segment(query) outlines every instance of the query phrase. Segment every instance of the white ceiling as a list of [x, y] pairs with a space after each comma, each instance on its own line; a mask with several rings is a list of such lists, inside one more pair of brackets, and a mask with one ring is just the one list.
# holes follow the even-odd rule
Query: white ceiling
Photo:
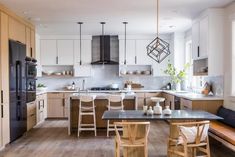
[[[83, 29], [83, 34], [91, 34], [93, 35], [101, 33], [101, 27], [99, 22], [103, 21], [107, 22], [105, 29], [106, 34], [123, 34], [124, 30], [123, 21], [128, 21], [127, 30], [127, 34], [152, 34], [156, 33], [156, 0], [0, 0], [0, 2], [20, 15], [30, 19], [36, 24], [38, 34], [78, 34], [78, 28], [77, 21], [84, 21]], [[235, 0], [160, 0], [160, 33], [169, 33], [177, 31], [185, 31], [186, 29], [190, 28], [192, 19], [205, 9], [213, 7], [223, 7]]]

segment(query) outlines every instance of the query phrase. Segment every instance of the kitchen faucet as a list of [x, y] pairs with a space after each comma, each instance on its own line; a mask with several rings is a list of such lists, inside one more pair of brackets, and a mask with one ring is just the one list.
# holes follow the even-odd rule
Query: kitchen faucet
[[85, 90], [85, 79], [83, 79], [82, 86], [82, 90]]

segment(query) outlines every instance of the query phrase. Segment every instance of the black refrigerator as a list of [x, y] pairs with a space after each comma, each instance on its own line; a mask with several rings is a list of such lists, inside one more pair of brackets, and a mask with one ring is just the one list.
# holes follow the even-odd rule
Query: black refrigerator
[[10, 84], [10, 140], [11, 142], [15, 140], [24, 134], [27, 130], [27, 116], [26, 95], [26, 70], [25, 66], [26, 50], [26, 45], [21, 43], [17, 41], [9, 40], [9, 68], [10, 68], [9, 72]]

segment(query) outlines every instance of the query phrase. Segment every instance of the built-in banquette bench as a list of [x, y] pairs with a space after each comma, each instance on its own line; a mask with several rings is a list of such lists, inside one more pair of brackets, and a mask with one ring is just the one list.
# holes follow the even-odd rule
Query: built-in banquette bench
[[235, 151], [235, 111], [230, 110], [223, 107], [220, 107], [217, 113], [217, 115], [224, 118], [223, 120], [217, 121], [211, 121], [210, 125], [209, 134], [209, 135], [217, 140], [229, 148]]

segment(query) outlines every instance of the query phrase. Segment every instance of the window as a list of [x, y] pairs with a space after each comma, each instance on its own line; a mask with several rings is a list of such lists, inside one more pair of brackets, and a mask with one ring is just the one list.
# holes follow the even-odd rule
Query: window
[[[185, 45], [185, 63], [190, 63], [190, 65], [194, 64], [193, 63], [192, 54], [192, 40], [190, 40], [186, 42]], [[187, 75], [185, 80], [186, 89], [192, 89], [193, 83], [192, 85], [193, 75], [193, 66], [190, 66], [190, 67], [187, 71]]]

